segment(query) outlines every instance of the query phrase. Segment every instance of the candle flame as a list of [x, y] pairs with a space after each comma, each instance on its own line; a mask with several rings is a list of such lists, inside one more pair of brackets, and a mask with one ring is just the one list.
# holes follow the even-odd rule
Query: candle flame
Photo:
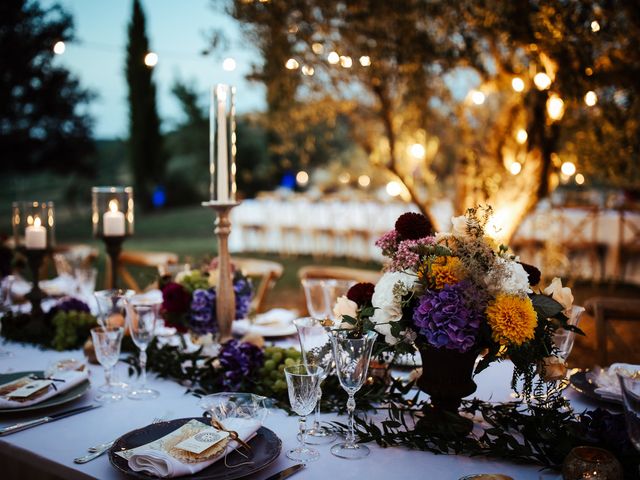
[[112, 212], [117, 212], [118, 210], [118, 204], [117, 200], [113, 199], [109, 201], [109, 210]]
[[41, 221], [39, 217], [35, 217], [33, 225], [35, 226], [33, 227], [40, 227], [41, 225]]

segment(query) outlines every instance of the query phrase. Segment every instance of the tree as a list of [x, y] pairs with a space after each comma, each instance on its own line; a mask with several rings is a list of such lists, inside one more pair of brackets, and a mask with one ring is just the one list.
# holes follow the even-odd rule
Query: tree
[[37, 2], [26, 0], [11, 0], [0, 4], [0, 64], [2, 68], [0, 75], [0, 147], [3, 171], [20, 173], [47, 170], [67, 174], [72, 172], [88, 175], [94, 172], [88, 156], [95, 149], [91, 137], [92, 120], [85, 110], [93, 95], [81, 87], [77, 79], [54, 61], [53, 45], [59, 41], [67, 42], [73, 40], [73, 22], [71, 17], [57, 5], [47, 8], [41, 7]]
[[145, 56], [150, 53], [149, 42], [146, 34], [145, 17], [139, 0], [134, 0], [131, 21], [128, 28], [128, 36], [127, 53], [125, 69], [128, 86], [129, 118], [129, 156], [134, 182], [136, 197], [144, 208], [151, 205], [152, 192], [158, 185], [162, 185], [165, 178], [166, 158], [163, 148], [162, 137], [160, 133], [160, 120], [157, 112], [156, 101], [156, 88], [152, 76], [154, 67], [145, 65]]
[[[561, 0], [512, 2], [508, 0], [406, 0], [399, 4], [372, 0], [296, 0], [281, 2], [235, 0], [232, 14], [244, 24], [269, 62], [278, 59], [281, 77], [297, 75], [301, 83], [274, 83], [296, 111], [306, 104], [319, 113], [318, 102], [340, 102], [352, 119], [353, 134], [372, 162], [403, 183], [406, 194], [440, 227], [432, 205], [446, 196], [458, 212], [482, 202], [493, 205], [495, 213], [491, 225], [500, 239], [509, 240], [523, 217], [560, 182], [572, 179], [560, 173], [561, 164], [571, 162], [592, 179], [623, 186], [640, 185], [638, 111], [640, 100], [636, 78], [640, 64], [636, 47], [640, 33], [637, 2], [586, 0], [569, 4]], [[271, 53], [269, 39], [278, 34], [287, 44]], [[585, 105], [584, 95], [593, 90], [599, 99], [596, 107]], [[275, 120], [285, 122], [292, 116], [282, 112]], [[270, 21], [277, 9], [281, 24]], [[601, 168], [607, 161], [617, 168]], [[286, 123], [272, 128], [286, 129]]]

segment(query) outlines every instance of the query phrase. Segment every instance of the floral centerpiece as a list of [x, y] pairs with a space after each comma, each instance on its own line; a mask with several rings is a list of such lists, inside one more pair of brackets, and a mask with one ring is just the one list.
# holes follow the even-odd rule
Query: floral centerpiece
[[541, 275], [537, 268], [521, 263], [504, 245], [499, 245], [486, 234], [486, 226], [492, 213], [490, 208], [470, 209], [464, 216], [452, 218], [453, 228], [451, 232], [434, 234], [427, 218], [418, 213], [406, 213], [399, 217], [394, 228], [376, 242], [389, 261], [368, 302], [341, 299], [335, 310], [342, 318], [342, 328], [374, 329], [382, 336], [384, 349], [400, 353], [409, 353], [418, 347], [423, 358], [423, 373], [417, 384], [431, 396], [433, 404], [449, 411], [457, 410], [461, 398], [476, 391], [471, 375], [480, 371], [494, 361], [509, 358], [514, 364], [513, 386], [520, 388], [526, 397], [532, 393], [536, 373], [543, 374], [557, 352], [552, 336], [556, 328], [577, 329], [567, 324], [573, 298], [570, 291], [556, 278], [550, 287], [542, 291], [538, 287]]
[[[217, 277], [214, 270], [195, 270], [178, 274], [174, 280], [165, 282], [161, 285], [161, 289], [163, 297], [162, 312], [167, 324], [174, 327], [183, 332], [189, 330], [197, 334], [214, 334], [219, 330], [216, 318], [216, 294], [215, 281]], [[233, 285], [235, 296], [235, 319], [245, 318], [249, 313], [253, 292], [252, 282], [239, 271], [233, 271]]]

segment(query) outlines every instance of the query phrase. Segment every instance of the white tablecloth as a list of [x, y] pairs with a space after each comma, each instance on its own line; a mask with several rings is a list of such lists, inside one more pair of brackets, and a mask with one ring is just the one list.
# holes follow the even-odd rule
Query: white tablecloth
[[[85, 454], [88, 446], [112, 440], [129, 431], [149, 424], [156, 418], [168, 419], [197, 416], [203, 412], [197, 407], [198, 398], [185, 393], [185, 387], [174, 382], [150, 378], [150, 384], [162, 394], [156, 401], [136, 401], [128, 399], [87, 412], [0, 438], [0, 475], [3, 479], [14, 478], [53, 478], [78, 479], [97, 478], [103, 480], [125, 478], [111, 466], [106, 455], [83, 465], [73, 464], [73, 458]], [[439, 455], [400, 448], [383, 449], [374, 444], [368, 444], [372, 451], [366, 459], [355, 461], [342, 460], [330, 454], [330, 445], [317, 446], [321, 456], [319, 461], [308, 465], [306, 469], [293, 478], [309, 480], [342, 479], [367, 480], [399, 478], [426, 478], [442, 480], [455, 480], [466, 474], [479, 473], [503, 473], [519, 480], [539, 480], [539, 467], [533, 465], [523, 466], [492, 459]], [[5, 346], [15, 353], [12, 358], [0, 358], [0, 373], [44, 369], [49, 362], [70, 357], [81, 358], [81, 351], [67, 352], [42, 351], [36, 348], [9, 343]], [[285, 451], [296, 445], [297, 418], [288, 416], [279, 411], [275, 411], [267, 418], [265, 426], [271, 429], [283, 440], [283, 451], [276, 462], [253, 478], [262, 480], [292, 464], [285, 456]], [[476, 395], [480, 398], [500, 401], [509, 400], [510, 363], [495, 364], [475, 378], [478, 385]], [[57, 408], [61, 410], [92, 403], [95, 390], [104, 380], [101, 368], [91, 366], [92, 389], [80, 400]], [[41, 417], [43, 413], [34, 413], [27, 415], [0, 415], [0, 428], [21, 421]], [[595, 406], [569, 390], [568, 395], [578, 411]], [[333, 414], [325, 414], [322, 419], [328, 421], [347, 419]], [[6, 474], [22, 469], [20, 476]], [[122, 364], [120, 370], [127, 371]]]

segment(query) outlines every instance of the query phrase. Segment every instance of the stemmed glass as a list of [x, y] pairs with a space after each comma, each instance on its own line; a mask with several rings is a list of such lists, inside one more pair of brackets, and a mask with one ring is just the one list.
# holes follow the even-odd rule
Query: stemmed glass
[[320, 425], [320, 402], [322, 394], [322, 383], [334, 368], [334, 361], [333, 357], [331, 336], [326, 327], [324, 327], [321, 320], [309, 317], [305, 317], [294, 320], [294, 324], [297, 330], [303, 358], [304, 364], [307, 368], [316, 367], [320, 367], [323, 371], [318, 383], [318, 394], [314, 420], [312, 428], [307, 431], [307, 443], [312, 444], [322, 444], [331, 442], [336, 438], [336, 434], [332, 430]]
[[140, 351], [139, 359], [141, 370], [141, 384], [133, 390], [129, 392], [127, 396], [132, 399], [141, 400], [155, 399], [159, 396], [159, 392], [147, 386], [146, 364], [147, 360], [147, 355], [146, 351], [148, 346], [154, 338], [156, 325], [157, 314], [155, 305], [141, 304], [127, 302], [127, 324], [133, 341]]
[[371, 452], [367, 446], [356, 443], [353, 418], [356, 405], [354, 397], [355, 393], [360, 390], [366, 378], [372, 350], [377, 334], [373, 332], [369, 332], [358, 338], [349, 338], [349, 331], [335, 330], [332, 333], [332, 340], [337, 376], [342, 387], [348, 394], [347, 409], [349, 413], [348, 426], [349, 430], [344, 443], [334, 445], [331, 449], [331, 453], [341, 458], [356, 459], [366, 457]]
[[319, 459], [319, 452], [313, 448], [306, 446], [305, 441], [306, 434], [305, 430], [306, 422], [306, 416], [312, 412], [317, 402], [318, 397], [317, 392], [320, 378], [323, 373], [322, 369], [311, 365], [308, 369], [305, 365], [300, 364], [287, 367], [284, 370], [287, 382], [289, 398], [292, 410], [299, 415], [299, 446], [286, 452], [286, 456], [292, 460], [305, 463]]
[[[2, 329], [2, 317], [11, 310], [11, 289], [14, 278], [12, 275], [8, 275], [0, 280], [0, 334]], [[12, 357], [13, 353], [1, 346], [5, 342], [0, 335], [0, 338], [0, 354], [0, 358], [5, 357]]]
[[[94, 296], [96, 300], [98, 313], [97, 319], [100, 326], [105, 327], [121, 327], [124, 329], [126, 325], [126, 300], [132, 297], [136, 293], [132, 290], [113, 289], [109, 290], [102, 290], [94, 292]], [[124, 390], [129, 389], [129, 384], [118, 379], [116, 374], [110, 376], [110, 386], [105, 390], [105, 386], [101, 387], [101, 391], [106, 391], [110, 389], [118, 388]]]
[[91, 331], [96, 356], [99, 362], [104, 367], [105, 381], [105, 385], [100, 389], [101, 393], [96, 396], [97, 401], [105, 403], [119, 401], [124, 396], [113, 389], [111, 381], [112, 371], [119, 358], [124, 329], [121, 327], [94, 327]]
[[618, 378], [620, 382], [628, 433], [630, 439], [635, 448], [640, 452], [640, 377], [636, 374], [634, 377], [618, 374]]
[[[575, 332], [560, 328], [553, 334], [553, 340], [558, 350], [559, 357], [566, 362], [572, 350], [575, 339]], [[583, 307], [578, 306], [572, 306], [570, 317], [568, 322], [570, 325], [577, 326], [581, 315], [585, 310]]]
[[311, 317], [318, 319], [327, 319], [329, 316], [329, 306], [327, 302], [327, 297], [324, 290], [324, 283], [328, 280], [311, 278], [312, 279], [302, 279], [302, 283], [305, 295], [307, 309]]

